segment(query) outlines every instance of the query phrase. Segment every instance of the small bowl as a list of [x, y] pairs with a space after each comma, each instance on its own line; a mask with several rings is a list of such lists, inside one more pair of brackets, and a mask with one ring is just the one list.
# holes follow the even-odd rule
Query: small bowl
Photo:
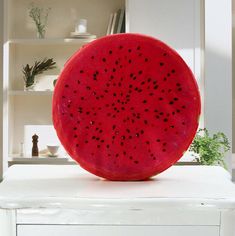
[[47, 145], [47, 148], [50, 154], [49, 155], [49, 156], [54, 157], [56, 157], [58, 154], [57, 153], [60, 146], [58, 145]]

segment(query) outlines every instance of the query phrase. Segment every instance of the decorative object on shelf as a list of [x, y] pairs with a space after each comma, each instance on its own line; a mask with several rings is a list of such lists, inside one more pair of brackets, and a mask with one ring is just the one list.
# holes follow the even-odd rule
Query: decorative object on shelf
[[47, 148], [49, 152], [49, 157], [57, 157], [58, 155], [59, 145], [53, 145], [49, 144], [51, 145], [47, 145]]
[[23, 66], [23, 70], [22, 71], [24, 75], [25, 89], [26, 90], [33, 90], [34, 85], [35, 81], [35, 76], [39, 74], [41, 74], [45, 71], [56, 68], [55, 64], [57, 63], [53, 61], [53, 58], [48, 59], [46, 58], [41, 61], [35, 61], [34, 65], [30, 67], [28, 63], [26, 66]]
[[33, 2], [30, 6], [29, 12], [29, 16], [31, 17], [34, 22], [36, 26], [37, 32], [37, 37], [40, 38], [45, 38], [46, 27], [49, 13], [51, 9], [51, 8], [44, 9], [34, 5], [34, 3]]
[[192, 143], [189, 150], [195, 153], [196, 160], [203, 165], [218, 165], [223, 166], [226, 170], [227, 168], [225, 161], [224, 162], [225, 153], [230, 150], [230, 145], [228, 139], [224, 133], [220, 132], [217, 133], [211, 136], [209, 135], [209, 131], [205, 128], [203, 129], [199, 129], [199, 130]]
[[75, 27], [75, 31], [70, 33], [70, 37], [74, 38], [83, 39], [96, 39], [96, 35], [93, 35], [87, 32], [87, 20], [85, 19], [80, 19]]
[[58, 79], [55, 79], [53, 82], [53, 83], [54, 88], [56, 84]]
[[32, 137], [32, 144], [33, 142], [32, 151], [32, 156], [38, 156], [39, 155], [38, 144], [38, 138], [39, 138], [35, 133]]
[[177, 52], [162, 42], [154, 38], [138, 34], [115, 34], [95, 40], [71, 57], [65, 66], [60, 76], [54, 91], [53, 100], [53, 123], [61, 143], [72, 158], [78, 162], [83, 168], [98, 176], [111, 180], [144, 180], [165, 170], [174, 164], [188, 148], [196, 134], [201, 109], [200, 96], [197, 83], [190, 69]]
[[77, 24], [75, 28], [75, 32], [82, 33], [86, 33], [87, 31], [87, 20], [85, 19], [80, 19]]
[[117, 12], [111, 13], [109, 20], [109, 21], [106, 34], [107, 35], [121, 33], [125, 33], [125, 9], [119, 9]]
[[87, 33], [72, 32], [70, 33], [70, 37], [80, 39], [85, 39], [83, 40], [88, 39], [95, 39], [98, 37], [95, 35], [93, 35], [87, 32]]

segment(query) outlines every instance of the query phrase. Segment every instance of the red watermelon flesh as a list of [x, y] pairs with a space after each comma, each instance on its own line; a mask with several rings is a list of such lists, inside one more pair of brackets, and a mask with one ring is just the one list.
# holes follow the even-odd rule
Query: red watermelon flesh
[[83, 168], [96, 175], [111, 180], [143, 180], [164, 171], [180, 159], [191, 143], [197, 130], [200, 112], [200, 97], [197, 84], [191, 71], [181, 57], [173, 50], [162, 42], [151, 37], [135, 34], [118, 34], [100, 38], [87, 45], [76, 53], [67, 63], [60, 76], [55, 88], [53, 99], [53, 122], [59, 138], [64, 147], [72, 158], [78, 162]]

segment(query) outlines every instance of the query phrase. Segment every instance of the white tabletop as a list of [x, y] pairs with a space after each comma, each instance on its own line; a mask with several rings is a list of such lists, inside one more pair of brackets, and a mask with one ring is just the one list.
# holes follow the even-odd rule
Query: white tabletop
[[0, 186], [0, 208], [7, 208], [44, 207], [78, 207], [88, 205], [94, 206], [117, 205], [147, 205], [152, 206], [152, 204], [171, 205], [180, 204], [184, 206], [194, 205], [197, 206], [202, 205], [222, 207], [230, 207], [235, 208], [235, 185], [230, 181], [231, 176], [227, 171], [220, 167], [198, 166], [174, 166], [162, 173], [156, 176], [151, 180], [147, 181], [133, 182], [113, 182], [101, 179], [88, 173], [77, 166], [59, 165], [14, 165], [8, 169]]

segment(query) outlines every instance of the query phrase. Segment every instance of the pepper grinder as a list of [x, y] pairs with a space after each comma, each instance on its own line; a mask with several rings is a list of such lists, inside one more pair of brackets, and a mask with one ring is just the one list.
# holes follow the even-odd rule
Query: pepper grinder
[[33, 142], [32, 151], [32, 156], [38, 156], [39, 153], [38, 148], [38, 144], [37, 146], [38, 141], [38, 137], [35, 133], [32, 137], [32, 144]]

